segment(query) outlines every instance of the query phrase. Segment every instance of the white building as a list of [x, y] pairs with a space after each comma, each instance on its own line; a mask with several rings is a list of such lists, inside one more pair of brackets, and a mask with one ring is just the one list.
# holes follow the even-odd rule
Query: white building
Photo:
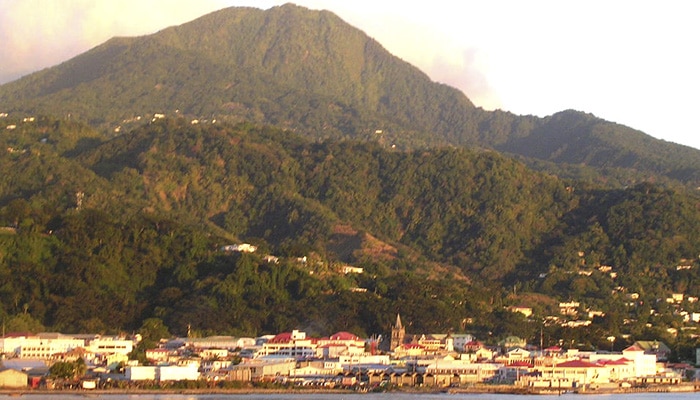
[[450, 336], [452, 337], [454, 350], [461, 352], [467, 352], [466, 345], [475, 341], [475, 337], [470, 334], [451, 334]]
[[172, 340], [165, 346], [172, 348], [184, 346], [189, 347], [197, 351], [208, 349], [223, 349], [232, 350], [239, 349], [255, 345], [257, 341], [253, 338], [247, 337], [221, 336], [208, 336], [210, 337], [198, 338], [180, 338]]
[[102, 338], [97, 338], [90, 341], [86, 348], [88, 350], [99, 356], [103, 356], [117, 354], [127, 355], [133, 351], [134, 341], [108, 337], [100, 337]]
[[338, 362], [343, 368], [354, 365], [363, 364], [391, 365], [390, 355], [373, 355], [363, 354], [361, 355], [357, 355], [341, 356], [338, 358]]
[[47, 360], [57, 353], [65, 353], [85, 346], [85, 341], [81, 339], [76, 339], [71, 336], [65, 335], [58, 333], [41, 333], [36, 335], [28, 334], [10, 334], [0, 339], [0, 352], [11, 358], [14, 357], [25, 359], [42, 359]]
[[280, 333], [263, 344], [261, 349], [257, 352], [256, 357], [260, 357], [271, 356], [298, 359], [307, 359], [315, 356], [317, 344], [314, 340], [306, 338], [306, 333], [296, 330], [290, 332]]
[[196, 364], [195, 364], [181, 366], [177, 365], [165, 366], [130, 366], [126, 367], [125, 373], [127, 380], [134, 381], [169, 381], [192, 380], [198, 380], [200, 375]]
[[243, 243], [241, 244], [236, 244], [223, 246], [220, 251], [231, 252], [239, 252], [252, 253], [256, 251], [258, 247], [247, 243]]
[[449, 356], [444, 358], [437, 358], [424, 365], [424, 370], [426, 374], [434, 376], [437, 383], [445, 386], [451, 383], [457, 383], [461, 384], [482, 382], [493, 379], [497, 376], [502, 365], [493, 363], [472, 363], [466, 360], [456, 359]]
[[157, 370], [157, 377], [159, 381], [170, 381], [193, 380], [198, 380], [200, 375], [196, 364], [188, 364], [190, 365], [179, 366], [181, 365], [160, 366]]
[[132, 381], [140, 381], [144, 380], [153, 381], [157, 380], [157, 366], [127, 366], [125, 370], [125, 375], [127, 380]]

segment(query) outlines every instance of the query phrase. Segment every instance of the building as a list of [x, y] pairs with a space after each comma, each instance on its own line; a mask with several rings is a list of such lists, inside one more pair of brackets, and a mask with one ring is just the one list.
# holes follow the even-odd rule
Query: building
[[92, 339], [87, 346], [86, 349], [98, 356], [104, 356], [118, 354], [127, 355], [133, 351], [133, 342], [134, 341], [108, 337]]
[[223, 246], [221, 247], [221, 251], [228, 252], [236, 252], [249, 253], [253, 253], [257, 250], [257, 246], [252, 245], [247, 243], [243, 243], [241, 244], [236, 244]]
[[296, 360], [280, 358], [278, 359], [261, 359], [247, 360], [239, 364], [231, 366], [227, 379], [239, 381], [252, 381], [273, 380], [281, 376], [289, 377], [291, 371], [296, 368]]
[[423, 334], [418, 338], [417, 343], [422, 346], [427, 354], [434, 354], [444, 352], [454, 352], [454, 343], [451, 335], [447, 334]]
[[200, 375], [199, 373], [197, 364], [190, 364], [188, 365], [175, 365], [161, 366], [157, 368], [157, 380], [161, 382], [166, 381], [198, 380]]
[[[451, 334], [452, 339], [454, 348], [455, 351], [462, 352], [466, 352], [471, 349], [467, 346], [472, 343], [477, 343], [474, 336], [470, 334]], [[483, 347], [479, 342], [478, 348]], [[475, 348], [471, 350], [476, 350]]]
[[126, 367], [125, 372], [126, 379], [130, 381], [155, 381], [159, 382], [168, 381], [195, 380], [199, 379], [200, 375], [196, 364], [191, 364], [182, 366], [178, 365], [156, 366], [130, 366]]
[[404, 342], [406, 334], [405, 329], [402, 324], [401, 319], [399, 314], [397, 314], [396, 322], [394, 326], [392, 326], [391, 332], [390, 351], [394, 351], [401, 346]]
[[208, 349], [204, 349], [199, 351], [199, 355], [202, 359], [207, 360], [221, 360], [226, 359], [229, 355], [229, 351], [226, 349], [219, 349], [212, 348]]
[[62, 353], [66, 353], [85, 346], [85, 341], [81, 339], [76, 339], [71, 336], [58, 333], [40, 333], [35, 335], [30, 333], [15, 333], [4, 336], [0, 341], [0, 352], [11, 358], [13, 357], [25, 359], [37, 359], [50, 360], [55, 354]]
[[322, 338], [316, 340], [317, 349], [316, 354], [317, 357], [326, 359], [331, 358], [337, 358], [341, 356], [345, 356], [360, 355], [364, 353], [365, 349], [365, 340], [351, 333], [342, 331], [344, 332], [338, 332], [328, 337]]
[[510, 306], [508, 309], [512, 312], [518, 312], [522, 314], [526, 317], [530, 317], [533, 315], [533, 311], [531, 307], [523, 306]]
[[127, 380], [132, 381], [156, 381], [158, 376], [156, 371], [158, 367], [154, 366], [127, 366], [125, 370], [125, 375]]
[[292, 332], [281, 333], [264, 343], [256, 355], [256, 358], [268, 356], [283, 357], [295, 359], [304, 359], [313, 358], [316, 354], [316, 343], [312, 339], [306, 338], [306, 333], [294, 329]]
[[562, 315], [571, 316], [576, 316], [578, 313], [580, 307], [580, 303], [575, 301], [570, 301], [572, 302], [560, 302], [559, 305], [560, 312]]
[[168, 341], [166, 345], [167, 348], [172, 348], [187, 347], [197, 351], [208, 349], [224, 349], [231, 350], [240, 349], [256, 345], [256, 341], [254, 338], [246, 337], [220, 336], [208, 336], [210, 337], [196, 338], [179, 338]]
[[24, 372], [11, 369], [0, 370], [0, 388], [24, 388], [28, 386], [28, 374]]
[[589, 384], [604, 383], [610, 382], [610, 370], [603, 365], [583, 360], [575, 359], [573, 360], [563, 360], [549, 367], [542, 367], [538, 369], [536, 374], [530, 375], [524, 375], [521, 380], [522, 381], [547, 383], [549, 387], [558, 388], [567, 388], [584, 386]]
[[646, 354], [651, 354], [655, 356], [657, 361], [667, 361], [669, 356], [672, 350], [663, 342], [654, 340], [656, 341], [637, 341], [631, 346], [642, 350]]
[[158, 364], [161, 363], [165, 363], [169, 361], [171, 355], [175, 355], [175, 352], [171, 351], [171, 350], [159, 348], [153, 349], [147, 349], [145, 352], [145, 357], [152, 363]]
[[346, 265], [345, 265], [343, 266], [342, 267], [342, 273], [345, 274], [361, 274], [365, 271], [362, 267], [358, 267]]
[[426, 384], [435, 386], [460, 385], [472, 383], [477, 383], [491, 380], [498, 376], [501, 365], [492, 363], [472, 363], [466, 360], [456, 359], [450, 357], [446, 357], [442, 359], [436, 359], [429, 364], [425, 366]]
[[220, 371], [229, 369], [233, 365], [232, 361], [228, 360], [220, 360], [213, 359], [209, 360], [206, 360], [201, 363], [201, 369], [203, 373], [215, 373]]

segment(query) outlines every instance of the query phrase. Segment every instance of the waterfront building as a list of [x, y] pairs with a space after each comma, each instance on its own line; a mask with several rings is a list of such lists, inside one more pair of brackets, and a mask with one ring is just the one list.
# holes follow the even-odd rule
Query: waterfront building
[[72, 350], [85, 346], [85, 341], [81, 339], [76, 339], [71, 336], [58, 333], [41, 333], [36, 335], [28, 333], [16, 333], [9, 334], [0, 339], [0, 350], [7, 358], [37, 359], [50, 360], [55, 354], [62, 353], [66, 353]]

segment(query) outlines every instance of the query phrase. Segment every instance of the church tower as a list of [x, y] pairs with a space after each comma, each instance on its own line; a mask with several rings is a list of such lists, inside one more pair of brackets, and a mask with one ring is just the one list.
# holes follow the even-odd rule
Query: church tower
[[404, 341], [405, 337], [405, 329], [401, 322], [400, 316], [401, 315], [397, 314], [396, 324], [392, 327], [391, 331], [391, 335], [390, 350], [393, 351], [398, 347], [402, 345]]

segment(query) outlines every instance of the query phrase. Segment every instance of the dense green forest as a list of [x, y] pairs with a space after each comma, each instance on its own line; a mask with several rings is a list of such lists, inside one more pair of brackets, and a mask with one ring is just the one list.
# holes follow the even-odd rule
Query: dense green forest
[[[42, 118], [2, 133], [0, 196], [0, 315], [9, 329], [109, 332], [137, 330], [147, 319], [161, 319], [173, 334], [184, 334], [189, 326], [199, 334], [263, 334], [298, 328], [321, 334], [342, 329], [365, 335], [386, 333], [397, 312], [418, 332], [469, 331], [491, 341], [517, 332], [535, 342], [542, 328], [542, 319], [527, 319], [504, 309], [510, 305], [529, 304], [540, 318], [556, 313], [558, 301], [577, 300], [585, 307], [606, 312], [584, 331], [546, 324], [547, 334], [593, 347], [606, 337], [593, 331], [670, 340], [666, 327], [681, 327], [681, 319], [664, 300], [672, 293], [700, 294], [697, 257], [700, 252], [700, 213], [697, 196], [684, 191], [647, 183], [624, 189], [608, 189], [532, 171], [523, 164], [493, 152], [453, 148], [398, 150], [374, 141], [309, 141], [289, 131], [247, 124], [191, 124], [187, 119], [166, 118], [108, 140], [90, 127], [74, 122]], [[220, 251], [225, 244], [249, 242], [260, 247], [253, 255]], [[340, 267], [347, 264], [364, 267], [364, 274], [343, 274]], [[634, 306], [629, 306], [629, 293], [640, 295]], [[264, 255], [278, 256], [279, 262], [266, 261]], [[697, 305], [686, 303], [684, 309], [692, 312]], [[600, 266], [612, 267], [614, 278]]]

